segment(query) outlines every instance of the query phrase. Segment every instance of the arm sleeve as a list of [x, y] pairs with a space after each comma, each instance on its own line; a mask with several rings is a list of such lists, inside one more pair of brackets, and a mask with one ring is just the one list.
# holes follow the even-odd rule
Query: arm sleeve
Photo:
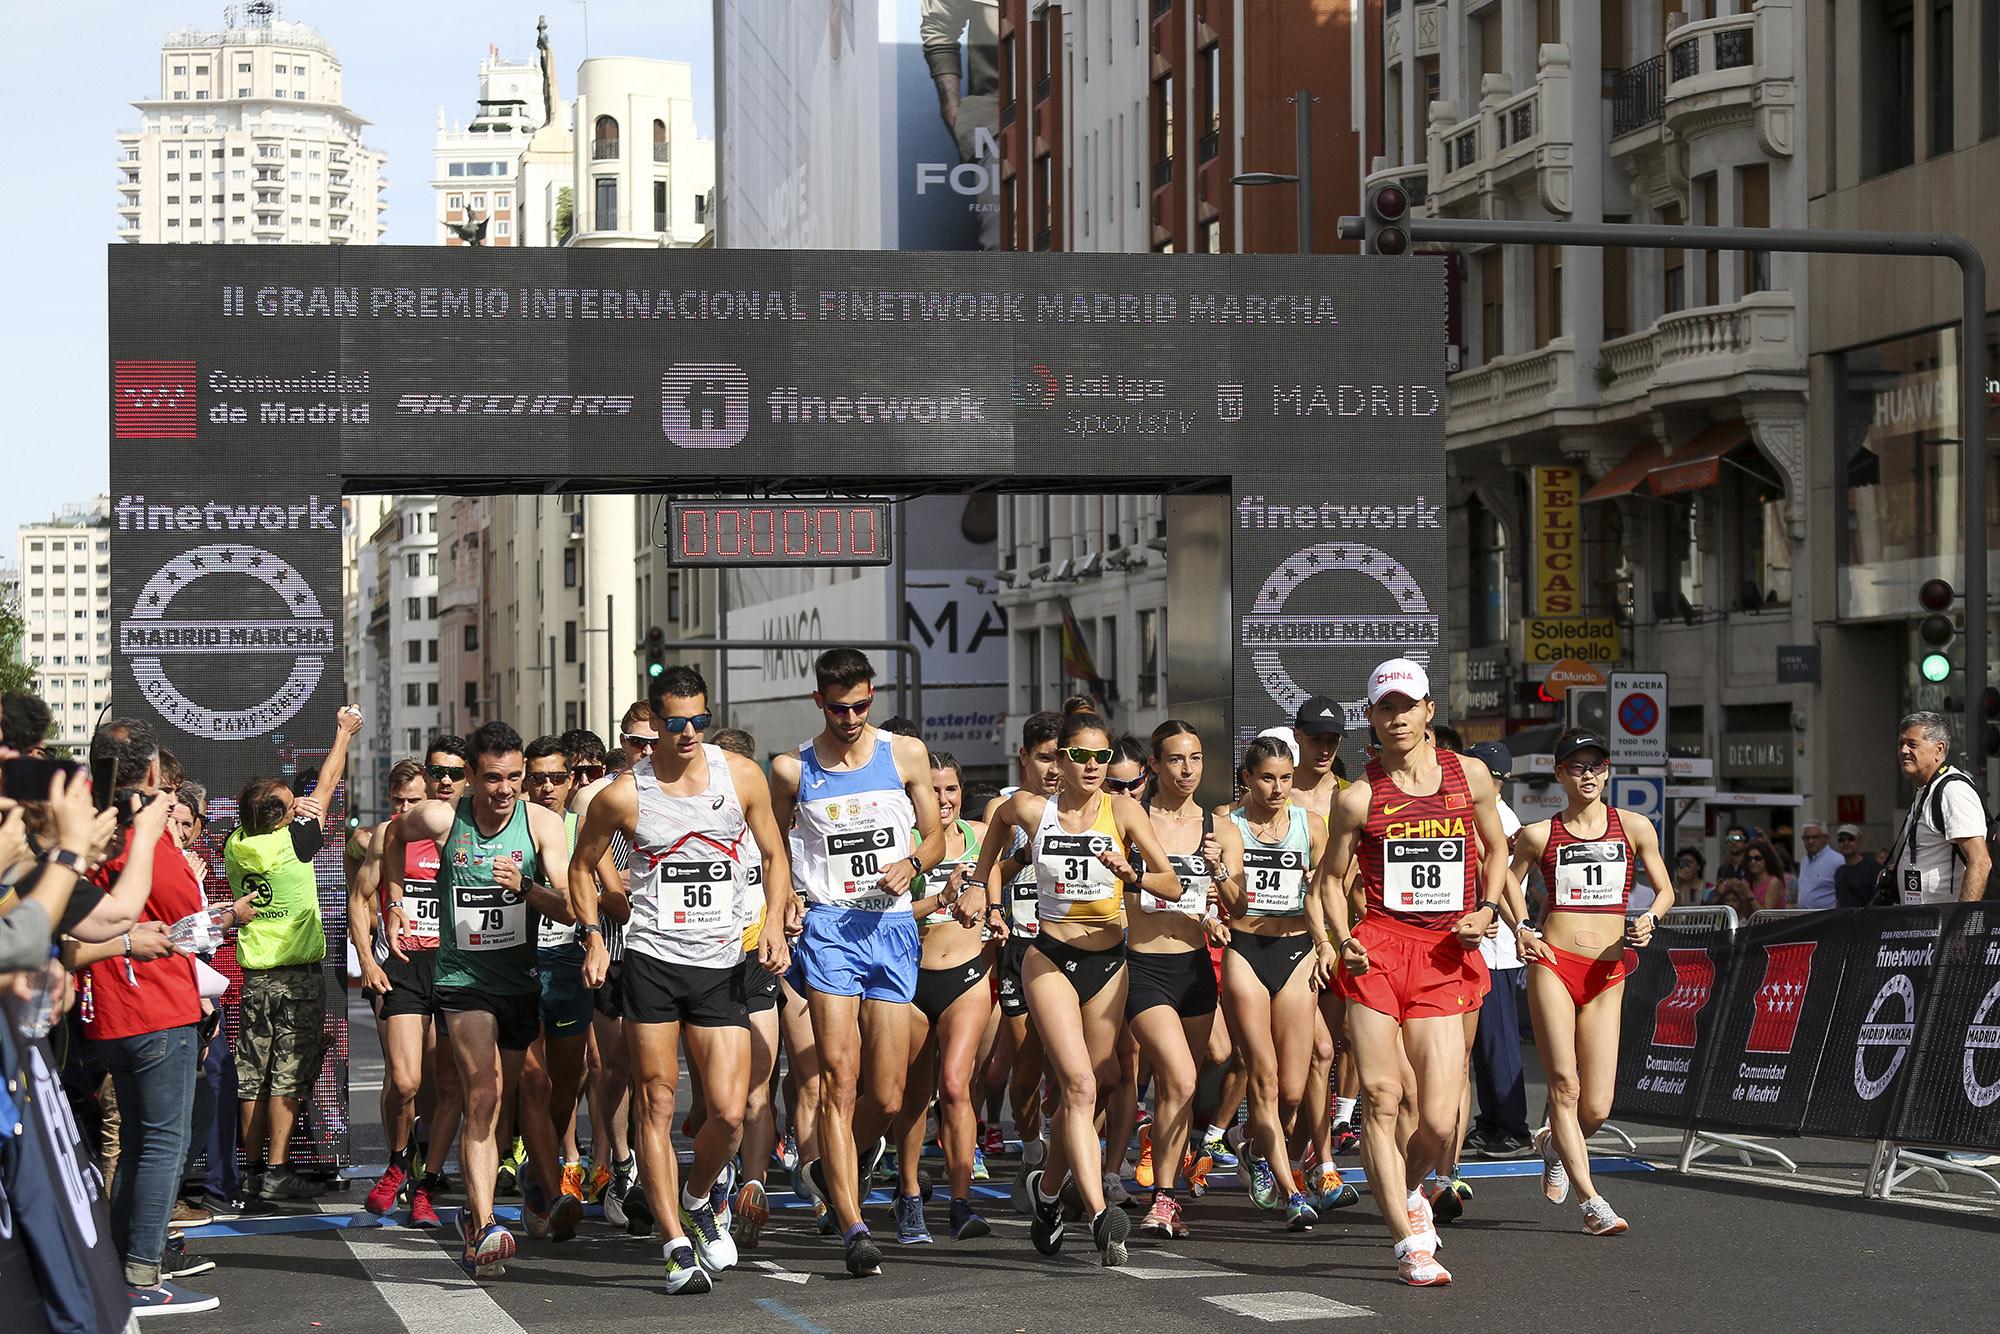
[[309, 817], [294, 819], [290, 826], [290, 833], [295, 855], [303, 862], [310, 862], [325, 847], [325, 831], [320, 822]]
[[36, 968], [48, 962], [52, 939], [51, 923], [42, 904], [22, 901], [0, 919], [0, 973]]

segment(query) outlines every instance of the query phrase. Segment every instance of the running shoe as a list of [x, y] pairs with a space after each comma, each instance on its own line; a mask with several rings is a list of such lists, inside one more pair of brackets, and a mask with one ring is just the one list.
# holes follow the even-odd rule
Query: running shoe
[[1319, 1219], [1305, 1192], [1294, 1192], [1288, 1198], [1286, 1206], [1287, 1222], [1288, 1229], [1295, 1232], [1309, 1231]]
[[212, 1271], [217, 1267], [213, 1258], [188, 1252], [184, 1235], [170, 1231], [164, 1246], [161, 1267], [161, 1276], [164, 1281], [176, 1282]]
[[574, 1239], [579, 1225], [584, 1216], [584, 1204], [580, 1198], [565, 1193], [558, 1194], [549, 1211], [550, 1240], [556, 1243], [563, 1243]]
[[1415, 1238], [1425, 1240], [1428, 1249], [1437, 1250], [1441, 1244], [1436, 1233], [1434, 1212], [1432, 1206], [1421, 1191], [1411, 1193], [1406, 1202], [1406, 1215], [1409, 1226]]
[[1105, 1267], [1119, 1267], [1124, 1265], [1128, 1258], [1127, 1240], [1131, 1226], [1130, 1221], [1122, 1209], [1108, 1205], [1091, 1221], [1092, 1242], [1100, 1255], [1101, 1264]]
[[145, 1287], [127, 1284], [127, 1297], [133, 1316], [141, 1319], [214, 1310], [221, 1305], [219, 1297], [183, 1288], [169, 1281], [163, 1281], [156, 1285]]
[[172, 1227], [204, 1227], [215, 1221], [213, 1213], [196, 1202], [186, 1199], [175, 1199], [169, 1222]]
[[1279, 1184], [1267, 1161], [1261, 1158], [1251, 1160], [1250, 1169], [1242, 1174], [1247, 1192], [1258, 1209], [1268, 1211], [1276, 1209], [1281, 1199]]
[[[880, 1137], [868, 1153], [859, 1155], [859, 1164], [860, 1170], [857, 1176], [858, 1181], [865, 1184], [871, 1180], [882, 1166], [890, 1151], [886, 1137]], [[894, 1180], [893, 1171], [888, 1179]]]
[[607, 1191], [615, 1179], [610, 1167], [602, 1163], [596, 1163], [592, 1168], [583, 1196], [587, 1204], [602, 1204]]
[[1124, 1186], [1119, 1173], [1115, 1171], [1105, 1171], [1103, 1175], [1102, 1187], [1105, 1200], [1108, 1206], [1121, 1207], [1130, 1202], [1131, 1196]]
[[813, 1200], [812, 1203], [815, 1214], [817, 1232], [823, 1236], [834, 1236], [838, 1230], [837, 1217], [821, 1200]]
[[1360, 1139], [1353, 1127], [1344, 1121], [1335, 1125], [1332, 1130], [1333, 1138], [1333, 1151], [1335, 1156], [1339, 1156], [1357, 1153], [1360, 1146]]
[[1584, 1230], [1590, 1234], [1600, 1236], [1618, 1235], [1628, 1231], [1629, 1226], [1601, 1195], [1582, 1203], [1581, 1207], [1584, 1217]]
[[699, 1261], [695, 1249], [683, 1239], [669, 1244], [664, 1249], [667, 1292], [671, 1295], [709, 1293], [713, 1287], [713, 1280]]
[[914, 1196], [897, 1196], [894, 1202], [894, 1214], [897, 1226], [897, 1238], [900, 1245], [927, 1245], [933, 1242], [925, 1220], [922, 1200]]
[[580, 1201], [585, 1200], [586, 1184], [586, 1174], [584, 1166], [581, 1162], [567, 1162], [563, 1164], [560, 1188], [561, 1193], [572, 1196]]
[[1029, 1214], [1033, 1212], [1034, 1206], [1028, 1183], [1032, 1175], [1045, 1158], [1047, 1146], [1037, 1139], [1028, 1141], [1023, 1148], [1021, 1161], [1009, 1191], [1010, 1206], [1018, 1213]]
[[628, 1235], [650, 1237], [656, 1230], [657, 1218], [642, 1184], [635, 1182], [627, 1192], [623, 1201], [623, 1211], [626, 1216], [625, 1228]]
[[627, 1206], [629, 1197], [637, 1186], [636, 1155], [612, 1167], [612, 1181], [604, 1191], [601, 1201], [606, 1221], [617, 1227], [626, 1228], [630, 1221]]
[[1451, 1275], [1436, 1260], [1428, 1237], [1414, 1236], [1399, 1242], [1395, 1248], [1399, 1280], [1409, 1286], [1442, 1286], [1451, 1283]]
[[1005, 1138], [997, 1123], [984, 1125], [982, 1130], [983, 1142], [982, 1147], [985, 1153], [991, 1155], [1002, 1155], [1007, 1151]]
[[823, 1162], [818, 1159], [803, 1161], [797, 1176], [798, 1181], [797, 1188], [798, 1192], [807, 1198], [822, 1204], [826, 1203], [828, 1196], [828, 1190], [825, 1179]]
[[720, 1227], [725, 1230], [732, 1230], [730, 1208], [739, 1175], [734, 1159], [726, 1162], [709, 1192], [709, 1203]]
[[1424, 1193], [1430, 1204], [1435, 1220], [1448, 1225], [1464, 1215], [1464, 1207], [1458, 1194], [1453, 1190], [1449, 1179], [1442, 1179], [1427, 1187]]
[[433, 1228], [441, 1225], [441, 1220], [436, 1210], [430, 1176], [419, 1180], [410, 1193], [408, 1216], [408, 1226], [415, 1228]]
[[1451, 1188], [1460, 1200], [1468, 1202], [1473, 1199], [1473, 1192], [1468, 1182], [1458, 1175], [1454, 1174], [1447, 1178]]
[[918, 1172], [918, 1197], [922, 1203], [928, 1204], [932, 1199], [935, 1188], [934, 1180], [928, 1169], [920, 1168]]
[[[899, 1178], [899, 1153], [892, 1149], [884, 1154], [873, 1176], [873, 1181], [885, 1184], [896, 1182]], [[870, 1184], [870, 1178], [865, 1175], [862, 1179], [863, 1185]]]
[[536, 1240], [548, 1240], [551, 1236], [553, 1223], [549, 1203], [534, 1172], [526, 1170], [518, 1175], [522, 1196], [521, 1221], [528, 1238]]
[[1238, 1164], [1238, 1158], [1231, 1148], [1224, 1135], [1205, 1135], [1200, 1146], [1200, 1153], [1210, 1158], [1214, 1168], [1235, 1168]]
[[743, 1183], [736, 1196], [732, 1213], [731, 1232], [740, 1250], [749, 1250], [758, 1248], [761, 1231], [769, 1219], [768, 1197], [764, 1185], [752, 1179]]
[[796, 1138], [793, 1132], [788, 1129], [780, 1143], [776, 1156], [779, 1163], [788, 1173], [795, 1170], [799, 1162], [799, 1152]]
[[981, 1182], [990, 1180], [990, 1172], [983, 1149], [976, 1144], [973, 1153], [972, 1180]]
[[1140, 1150], [1134, 1172], [1134, 1181], [1143, 1189], [1151, 1189], [1155, 1186], [1152, 1142], [1149, 1126], [1141, 1128], [1139, 1132]]
[[1060, 1251], [1064, 1237], [1065, 1225], [1062, 1202], [1058, 1199], [1045, 1201], [1040, 1196], [1043, 1174], [1041, 1168], [1034, 1168], [1027, 1173], [1025, 1183], [1028, 1196], [1032, 1203], [1031, 1239], [1036, 1250], [1044, 1256], [1053, 1256]]
[[517, 1135], [508, 1153], [501, 1161], [496, 1179], [496, 1194], [513, 1194], [519, 1189], [520, 1169], [525, 1159], [525, 1145]]
[[1181, 1171], [1181, 1180], [1185, 1183], [1191, 1198], [1200, 1198], [1207, 1192], [1209, 1175], [1216, 1165], [1213, 1160], [1205, 1151], [1198, 1156], [1191, 1150], [1184, 1154]]
[[1157, 1193], [1149, 1210], [1139, 1225], [1139, 1232], [1145, 1236], [1173, 1240], [1186, 1238], [1189, 1232], [1183, 1221], [1182, 1211], [1178, 1203], [1172, 1196], [1162, 1193]]
[[381, 1175], [365, 1199], [364, 1206], [367, 1212], [378, 1217], [386, 1215], [394, 1210], [409, 1179], [406, 1170], [397, 1163], [391, 1163]]
[[1345, 1181], [1338, 1166], [1324, 1165], [1318, 1169], [1314, 1193], [1314, 1206], [1317, 1211], [1325, 1212], [1358, 1204], [1361, 1197], [1356, 1187]]
[[1543, 1160], [1542, 1183], [1545, 1196], [1550, 1202], [1560, 1204], [1567, 1199], [1569, 1192], [1569, 1182], [1566, 1169], [1549, 1127], [1545, 1125], [1533, 1133], [1535, 1145]]
[[710, 1203], [705, 1199], [697, 1207], [690, 1209], [683, 1200], [679, 1206], [679, 1218], [698, 1255], [701, 1265], [712, 1272], [719, 1273], [734, 1266], [739, 1258], [736, 1246], [728, 1231], [720, 1224]]
[[506, 1261], [516, 1253], [516, 1243], [512, 1233], [495, 1221], [482, 1230], [477, 1237], [468, 1239], [460, 1258], [460, 1266], [467, 1276], [476, 1280], [502, 1277], [506, 1271]]
[[972, 1210], [969, 1200], [960, 1199], [951, 1201], [950, 1212], [950, 1236], [955, 1241], [969, 1240], [991, 1235], [991, 1227], [984, 1218]]
[[1086, 1217], [1085, 1204], [1075, 1175], [1071, 1173], [1065, 1179], [1058, 1193], [1066, 1222], [1080, 1222]]
[[856, 1277], [880, 1276], [881, 1271], [882, 1255], [869, 1232], [864, 1229], [847, 1239], [845, 1246], [845, 1264], [850, 1274]]

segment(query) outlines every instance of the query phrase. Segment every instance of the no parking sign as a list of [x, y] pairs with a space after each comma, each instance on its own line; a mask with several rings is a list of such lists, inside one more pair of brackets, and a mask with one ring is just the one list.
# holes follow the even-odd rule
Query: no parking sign
[[1667, 676], [1663, 673], [1613, 672], [1609, 678], [1609, 721], [1611, 760], [1619, 764], [1665, 765], [1667, 761]]

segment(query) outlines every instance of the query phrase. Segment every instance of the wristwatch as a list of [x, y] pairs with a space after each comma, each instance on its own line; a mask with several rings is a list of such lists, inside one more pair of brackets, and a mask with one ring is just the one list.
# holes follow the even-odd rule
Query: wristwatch
[[81, 880], [85, 874], [85, 860], [82, 854], [66, 848], [56, 847], [49, 850], [43, 854], [41, 859], [45, 864], [65, 867]]
[[604, 933], [601, 923], [593, 922], [581, 925], [577, 929], [577, 935], [596, 934], [601, 937]]
[[1474, 912], [1484, 909], [1490, 909], [1496, 921], [1501, 919], [1500, 905], [1498, 901], [1490, 900], [1482, 900], [1476, 906]]
[[925, 874], [925, 868], [917, 855], [912, 854], [907, 859], [911, 867], [914, 874], [920, 876]]

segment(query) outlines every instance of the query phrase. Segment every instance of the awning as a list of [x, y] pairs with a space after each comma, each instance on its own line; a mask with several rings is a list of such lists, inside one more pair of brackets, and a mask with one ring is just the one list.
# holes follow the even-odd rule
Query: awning
[[1664, 451], [1653, 441], [1643, 441], [1632, 449], [1630, 453], [1582, 496], [1582, 503], [1588, 503], [1618, 498], [1630, 494], [1646, 481], [1650, 473], [1664, 461]]
[[1650, 475], [1650, 485], [1654, 494], [1662, 496], [1700, 490], [1716, 484], [1719, 479], [1721, 459], [1750, 440], [1750, 432], [1744, 422], [1737, 420], [1711, 425], [1653, 469]]

